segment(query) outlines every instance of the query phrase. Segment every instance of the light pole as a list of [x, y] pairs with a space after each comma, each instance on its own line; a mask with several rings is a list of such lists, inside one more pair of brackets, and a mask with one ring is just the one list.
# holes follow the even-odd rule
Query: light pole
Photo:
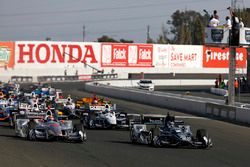
[[[235, 104], [235, 81], [236, 61], [236, 45], [232, 46], [232, 43], [235, 44], [234, 40], [237, 40], [232, 38], [236, 37], [232, 35], [233, 32], [231, 31], [234, 31], [233, 28], [232, 28], [229, 34], [229, 45], [230, 49], [229, 62], [229, 68], [228, 85], [228, 104], [234, 106]], [[229, 10], [233, 10], [235, 9], [235, 1], [233, 0], [231, 2], [231, 7], [232, 9], [229, 8]], [[232, 13], [231, 11], [229, 12]]]
[[229, 44], [230, 48], [229, 63], [229, 68], [228, 85], [228, 104], [234, 106], [235, 104], [235, 87], [234, 85], [235, 77], [236, 65], [235, 67], [236, 57], [236, 48], [235, 46], [231, 46], [230, 42]]

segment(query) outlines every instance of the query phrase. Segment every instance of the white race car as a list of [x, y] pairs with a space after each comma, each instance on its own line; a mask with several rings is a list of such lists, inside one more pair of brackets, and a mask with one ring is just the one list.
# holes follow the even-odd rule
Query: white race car
[[83, 111], [82, 117], [81, 119], [85, 127], [92, 128], [111, 128], [116, 126], [117, 125], [116, 114], [113, 110], [110, 110], [111, 107], [107, 104], [104, 106], [89, 106], [89, 109], [84, 112]]

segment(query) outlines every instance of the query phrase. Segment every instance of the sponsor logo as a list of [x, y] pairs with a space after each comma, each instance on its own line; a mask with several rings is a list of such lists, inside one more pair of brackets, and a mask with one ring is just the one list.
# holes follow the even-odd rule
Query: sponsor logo
[[223, 38], [224, 30], [222, 29], [211, 29], [211, 37], [214, 43], [215, 42], [221, 42]]
[[9, 68], [13, 68], [14, 66], [14, 43], [12, 42], [0, 42], [0, 69], [1, 67], [6, 69]]
[[18, 43], [17, 48], [19, 51], [19, 56], [17, 62], [20, 63], [34, 63], [36, 62], [41, 64], [52, 63], [78, 63], [82, 62], [84, 63], [88, 61], [91, 63], [97, 63], [97, 62], [94, 51], [92, 45], [88, 45], [66, 44], [53, 44], [42, 43], [38, 44], [19, 44]]
[[250, 42], [250, 30], [245, 30], [245, 40], [248, 42]]
[[[230, 52], [229, 48], [223, 48], [225, 49], [212, 47], [210, 48], [204, 47], [203, 52], [203, 67], [210, 68], [228, 68], [229, 66], [229, 58]], [[236, 67], [241, 68], [245, 68], [246, 66], [246, 49], [244, 48], [237, 48], [236, 51]]]
[[10, 48], [9, 48], [5, 46], [1, 46], [0, 49], [0, 62], [8, 63], [7, 62], [9, 61], [10, 53]]
[[153, 50], [153, 46], [152, 45], [144, 44], [108, 44], [104, 43], [106, 44], [102, 44], [102, 57], [101, 55], [102, 60], [101, 63], [102, 67], [152, 67]]

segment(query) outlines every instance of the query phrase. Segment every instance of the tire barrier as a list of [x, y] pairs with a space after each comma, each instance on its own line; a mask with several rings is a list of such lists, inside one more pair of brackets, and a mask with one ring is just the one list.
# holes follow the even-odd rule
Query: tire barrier
[[118, 78], [118, 74], [116, 73], [114, 74], [92, 74], [91, 77], [92, 80], [101, 80], [110, 79], [114, 79]]
[[93, 74], [79, 75], [79, 80], [84, 81], [99, 80], [103, 80], [116, 79], [118, 78], [118, 74], [116, 73], [114, 74]]
[[38, 76], [37, 79], [38, 82], [55, 82], [66, 81], [70, 81], [87, 80], [99, 80], [114, 79], [118, 78], [118, 74], [117, 73], [115, 74], [98, 74], [82, 75], [71, 75], [55, 76]]
[[79, 79], [78, 75], [73, 75], [71, 76], [38, 76], [37, 79], [38, 82], [53, 82], [68, 81], [78, 81]]
[[12, 76], [11, 79], [12, 82], [25, 83], [29, 82], [33, 82], [33, 77], [31, 76]]

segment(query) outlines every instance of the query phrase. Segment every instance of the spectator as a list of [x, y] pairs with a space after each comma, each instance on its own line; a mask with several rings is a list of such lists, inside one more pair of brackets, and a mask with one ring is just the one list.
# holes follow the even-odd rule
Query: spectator
[[224, 96], [225, 104], [228, 105], [228, 92], [227, 90]]
[[235, 79], [234, 84], [235, 90], [235, 94], [239, 93], [238, 92], [239, 84], [237, 79]]
[[242, 20], [242, 18], [239, 19], [239, 24], [240, 28], [244, 28], [244, 24]]
[[225, 88], [225, 84], [224, 79], [220, 82], [220, 88], [223, 89]]
[[239, 24], [239, 20], [235, 12], [229, 7], [228, 9], [229, 9], [231, 17], [232, 25], [231, 32], [231, 36], [230, 45], [234, 46], [238, 46], [239, 44], [239, 30], [240, 26]]
[[215, 83], [215, 88], [218, 88], [219, 86], [219, 82], [218, 78], [216, 78]]
[[247, 89], [247, 81], [245, 77], [243, 75], [242, 80], [243, 91], [246, 91]]
[[219, 18], [219, 16], [217, 14], [217, 10], [214, 10], [213, 13], [213, 17], [217, 18], [218, 20]]
[[229, 89], [228, 88], [229, 81], [227, 81], [225, 85], [225, 89]]
[[217, 27], [219, 24], [220, 23], [218, 19], [218, 16], [212, 16], [214, 17], [210, 20], [209, 25], [211, 27]]
[[231, 28], [232, 26], [231, 20], [229, 16], [228, 16], [224, 19], [226, 19], [226, 23], [223, 25], [227, 28]]

